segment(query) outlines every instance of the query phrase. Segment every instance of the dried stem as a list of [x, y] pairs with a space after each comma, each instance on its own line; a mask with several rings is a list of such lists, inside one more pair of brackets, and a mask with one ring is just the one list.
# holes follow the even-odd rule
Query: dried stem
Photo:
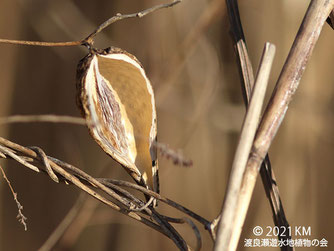
[[[307, 11], [283, 68], [277, 83], [275, 90], [261, 122], [254, 143], [250, 157], [247, 163], [247, 170], [243, 178], [241, 190], [242, 197], [239, 199], [240, 207], [236, 215], [238, 218], [234, 220], [239, 224], [238, 228], [242, 227], [246, 214], [255, 184], [257, 175], [260, 169], [261, 164], [265, 157], [276, 133], [283, 119], [289, 104], [296, 90], [309, 58], [318, 39], [323, 25], [327, 17], [334, 7], [334, 0], [312, 0]], [[239, 234], [230, 237], [228, 242], [224, 243], [225, 248], [220, 250], [235, 250], [239, 238]]]
[[[233, 38], [235, 46], [235, 51], [237, 55], [238, 66], [241, 78], [243, 94], [244, 100], [247, 108], [254, 82], [253, 68], [248, 55], [245, 39], [242, 27], [238, 8], [238, 4], [236, 0], [227, 0], [226, 3], [228, 11], [230, 21], [232, 38]], [[268, 154], [263, 162], [260, 170], [262, 182], [271, 206], [275, 225], [280, 227], [283, 226], [287, 228], [289, 225], [286, 219], [282, 203], [280, 197], [278, 186], [275, 177], [274, 172], [271, 167], [271, 166]], [[283, 237], [279, 234], [278, 239], [291, 239], [291, 237], [288, 233], [287, 235]], [[292, 250], [295, 248], [285, 247], [281, 247], [281, 250]]]
[[109, 19], [103, 23], [86, 38], [82, 40], [82, 43], [86, 43], [91, 44], [92, 42], [93, 36], [94, 38], [97, 34], [110, 25], [116, 22], [124, 19], [133, 18], [141, 18], [153, 12], [164, 8], [168, 8], [173, 6], [181, 2], [181, 0], [176, 0], [171, 3], [157, 5], [153, 7], [136, 13], [123, 15], [119, 13]]
[[24, 227], [25, 231], [27, 231], [27, 226], [26, 222], [27, 218], [22, 214], [23, 207], [20, 203], [17, 198], [17, 194], [14, 190], [2, 167], [0, 164], [0, 169], [2, 173], [3, 177], [7, 183], [10, 189], [13, 196], [15, 202], [16, 202], [18, 209], [18, 213], [17, 218], [19, 221]]
[[248, 161], [259, 159], [263, 159], [268, 150], [271, 143], [283, 119], [292, 98], [298, 87], [301, 78], [314, 47], [319, 37], [321, 30], [326, 19], [334, 6], [334, 0], [312, 0], [309, 6], [299, 30], [277, 82], [276, 87], [259, 128], [259, 130], [255, 142], [254, 156]]
[[36, 172], [40, 172], [39, 171], [38, 167], [35, 166], [29, 163], [23, 158], [22, 158], [6, 147], [0, 145], [0, 152], [2, 152], [2, 154], [7, 155], [9, 157], [10, 157], [23, 165], [27, 167]]
[[207, 220], [183, 206], [161, 195], [136, 184], [124, 181], [117, 180], [111, 179], [99, 178], [96, 180], [98, 180], [102, 183], [108, 186], [111, 184], [122, 186], [134, 189], [153, 197], [159, 200], [160, 201], [165, 203], [172, 207], [173, 207], [193, 218], [202, 224], [203, 224], [206, 229], [208, 229], [209, 228], [211, 223]]
[[[2, 138], [0, 138], [0, 157], [9, 157], [36, 171], [41, 170], [28, 162], [34, 161], [41, 163], [45, 172], [56, 182], [65, 181], [73, 184], [92, 196], [114, 209], [145, 224], [171, 238], [180, 250], [188, 250], [191, 249], [179, 234], [168, 222], [166, 217], [161, 215], [154, 210], [149, 204], [145, 205], [143, 201], [118, 188], [114, 190], [104, 185], [89, 175], [77, 168], [71, 165], [46, 155], [43, 150], [37, 147], [26, 148]], [[79, 41], [67, 42], [47, 42], [21, 41], [4, 39], [0, 39], [0, 43], [28, 45], [41, 46], [70, 46], [83, 45], [91, 47], [93, 43], [93, 37], [113, 23], [120, 20], [136, 17], [142, 17], [159, 9], [171, 7], [182, 1], [176, 0], [171, 3], [158, 5], [137, 13], [126, 15], [118, 14], [105, 22], [86, 38]], [[51, 122], [67, 122], [71, 123], [84, 124], [82, 120], [73, 120], [73, 118], [63, 117], [61, 121], [58, 118], [49, 116], [29, 117], [16, 116], [0, 120], [0, 124], [7, 123], [27, 122], [36, 121]], [[197, 247], [201, 246], [197, 228], [192, 225], [198, 243]], [[181, 221], [191, 223], [190, 219]], [[118, 191], [126, 197], [123, 197], [116, 192]], [[113, 198], [112, 202], [109, 197]]]
[[[132, 218], [152, 228], [170, 238], [177, 246], [181, 250], [188, 250], [191, 249], [169, 222], [170, 218], [161, 215], [150, 206], [144, 208], [145, 202], [139, 199], [129, 192], [119, 186], [126, 186], [138, 190], [150, 196], [162, 201], [188, 215], [204, 225], [210, 231], [210, 222], [186, 208], [168, 199], [145, 188], [129, 182], [100, 179], [96, 179], [74, 166], [62, 161], [46, 155], [40, 148], [34, 147], [30, 149], [0, 137], [0, 157], [9, 157], [15, 160], [22, 159], [26, 161], [20, 163], [26, 166], [33, 161], [41, 164], [43, 168], [39, 169], [35, 166], [37, 169], [49, 174], [46, 170], [46, 166], [45, 162], [47, 161], [53, 172], [60, 181], [65, 181], [76, 186], [98, 200], [102, 202], [115, 210]], [[202, 242], [198, 237], [198, 230], [192, 226], [198, 245]], [[178, 220], [177, 223], [189, 223], [189, 221], [182, 220]], [[139, 207], [143, 207], [142, 211], [134, 210]]]
[[241, 229], [235, 219], [237, 219], [236, 215], [238, 210], [238, 201], [241, 195], [240, 191], [241, 187], [242, 178], [245, 172], [247, 162], [251, 149], [260, 117], [262, 107], [269, 78], [271, 68], [275, 52], [275, 46], [268, 43], [265, 46], [262, 56], [258, 73], [255, 83], [250, 102], [243, 125], [237, 149], [234, 159], [227, 189], [221, 214], [221, 219], [218, 228], [217, 240], [215, 246], [215, 250], [234, 250], [230, 245], [234, 245], [234, 240], [230, 237], [235, 236], [235, 232], [240, 233]]
[[231, 30], [233, 40], [235, 47], [235, 51], [237, 55], [238, 67], [240, 73], [242, 84], [241, 86], [243, 90], [242, 94], [243, 94], [246, 107], [248, 104], [251, 94], [254, 83], [254, 77], [252, 64], [251, 64], [247, 50], [246, 45], [245, 39], [242, 27], [239, 13], [238, 4], [236, 0], [226, 0], [227, 11], [229, 15]]
[[59, 47], [72, 46], [76, 46], [81, 45], [83, 40], [78, 41], [64, 42], [49, 42], [31, 41], [20, 40], [2, 39], [0, 37], [0, 43], [7, 44], [23, 45], [34, 46], [53, 47]]
[[0, 43], [7, 44], [25, 45], [34, 46], [58, 47], [83, 45], [90, 46], [94, 43], [93, 39], [97, 34], [110, 25], [118, 21], [130, 18], [140, 18], [146, 16], [146, 15], [161, 9], [171, 7], [181, 2], [183, 0], [176, 0], [170, 3], [157, 5], [139, 12], [131, 14], [125, 14], [123, 15], [119, 13], [109, 19], [103, 23], [89, 35], [85, 38], [81, 40], [77, 41], [63, 42], [49, 42], [29, 41], [2, 39], [0, 37]]
[[43, 122], [56, 123], [68, 123], [82, 125], [86, 125], [86, 123], [85, 119], [77, 117], [69, 116], [53, 115], [47, 114], [45, 115], [16, 115], [4, 117], [0, 117], [0, 126], [1, 124], [22, 123]]

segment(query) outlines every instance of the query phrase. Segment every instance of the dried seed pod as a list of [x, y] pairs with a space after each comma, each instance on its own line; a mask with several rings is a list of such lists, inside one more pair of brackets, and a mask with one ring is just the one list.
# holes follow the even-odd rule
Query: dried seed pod
[[82, 113], [86, 120], [90, 133], [94, 139], [106, 153], [123, 166], [134, 179], [138, 183], [149, 187], [158, 193], [159, 190], [156, 139], [157, 131], [157, 122], [154, 96], [151, 84], [147, 77], [143, 68], [139, 61], [132, 55], [118, 48], [108, 48], [104, 50], [93, 50], [84, 58], [79, 62], [77, 72], [77, 101]]

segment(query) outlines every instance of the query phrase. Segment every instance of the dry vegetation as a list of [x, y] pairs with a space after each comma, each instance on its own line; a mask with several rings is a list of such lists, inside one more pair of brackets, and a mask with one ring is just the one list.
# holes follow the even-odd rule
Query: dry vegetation
[[[220, 211], [245, 111], [240, 85], [240, 81], [224, 0], [184, 0], [181, 4], [167, 10], [156, 12], [142, 19], [130, 19], [116, 23], [98, 35], [95, 46], [102, 48], [113, 46], [120, 47], [136, 55], [143, 64], [153, 85], [156, 97], [158, 117], [158, 140], [174, 149], [179, 149], [195, 164], [190, 168], [178, 167], [164, 157], [159, 158], [161, 194], [191, 209], [208, 220], [214, 219]], [[330, 244], [334, 242], [332, 228], [334, 204], [331, 200], [333, 188], [334, 136], [332, 127], [334, 115], [333, 96], [334, 32], [329, 25], [325, 25], [302, 79], [298, 90], [270, 150], [271, 163], [275, 173], [286, 215], [291, 226], [312, 226], [312, 238], [326, 238]], [[79, 197], [79, 190], [69, 186], [54, 183], [43, 175], [37, 175], [14, 161], [1, 160], [1, 164], [23, 207], [23, 214], [27, 217], [28, 231], [15, 221], [17, 207], [5, 182], [0, 181], [0, 233], [0, 250], [35, 250], [40, 247], [69, 211], [83, 208], [60, 240], [56, 250], [175, 250], [175, 245], [168, 238], [90, 198]], [[75, 80], [76, 64], [87, 52], [80, 47], [50, 48], [0, 45], [0, 84], [0, 117], [16, 114], [54, 114], [80, 116], [75, 103]], [[150, 0], [88, 1], [2, 0], [0, 11], [0, 38], [5, 38], [40, 41], [69, 41], [78, 40], [86, 36], [98, 25], [116, 13], [133, 13], [158, 3]], [[108, 157], [91, 138], [84, 126], [71, 124], [26, 123], [20, 124], [0, 125], [0, 136], [25, 146], [35, 145], [41, 147], [47, 154], [75, 165], [95, 177], [108, 177], [130, 181], [127, 173]], [[261, 0], [239, 1], [240, 13], [251, 61], [256, 72], [264, 44], [268, 41], [276, 45], [276, 53], [268, 89], [271, 93], [309, 3], [304, 0], [287, 1]], [[254, 226], [273, 226], [272, 212], [259, 177], [241, 236], [240, 251], [245, 238], [253, 238], [252, 230]], [[188, 224], [176, 227], [190, 245], [195, 246], [195, 238]], [[213, 246], [211, 238], [203, 227], [199, 226], [203, 240], [203, 250], [210, 250]], [[161, 203], [158, 210], [167, 215], [180, 216], [177, 212]]]

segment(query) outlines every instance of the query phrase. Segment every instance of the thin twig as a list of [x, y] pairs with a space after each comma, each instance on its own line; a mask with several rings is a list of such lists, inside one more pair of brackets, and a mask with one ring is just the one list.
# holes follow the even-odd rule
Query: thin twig
[[[40, 148], [34, 147], [30, 149], [26, 148], [2, 138], [1, 137], [0, 142], [7, 146], [10, 146], [14, 149], [19, 149], [35, 161], [40, 161], [44, 164], [44, 168], [51, 178], [58, 181], [57, 175], [75, 185], [87, 193], [116, 210], [138, 220], [147, 225], [164, 234], [174, 241], [174, 242], [180, 250], [189, 250], [190, 248], [180, 235], [167, 221], [148, 205], [142, 208], [140, 213], [143, 213], [148, 215], [159, 224], [156, 224], [150, 220], [142, 217], [132, 211], [135, 204], [128, 200], [123, 198], [113, 191], [105, 186], [89, 175], [76, 168], [73, 166], [46, 156], [44, 152]], [[178, 0], [168, 4], [162, 4], [134, 14], [126, 15], [118, 14], [113, 18], [104, 23], [88, 37], [80, 41], [57, 43], [38, 42], [28, 41], [17, 41], [2, 39], [0, 43], [22, 44], [40, 46], [70, 46], [82, 44], [91, 46], [93, 43], [93, 37], [98, 33], [111, 24], [117, 21], [128, 18], [137, 17], [142, 17], [150, 13], [159, 9], [170, 7], [182, 1]], [[9, 156], [13, 158], [26, 166], [30, 164], [10, 151], [6, 152], [6, 148], [3, 147], [2, 156]], [[105, 197], [94, 191], [96, 190], [100, 190], [105, 193], [122, 205], [120, 206], [110, 201]], [[1, 121], [5, 123], [21, 122], [25, 119], [16, 117], [9, 120]], [[48, 122], [54, 122], [52, 118], [38, 118], [41, 120], [48, 120]], [[95, 190], [91, 189], [88, 185], [92, 186]], [[29, 120], [35, 119], [30, 117]]]
[[8, 156], [25, 166], [36, 172], [39, 172], [39, 168], [29, 163], [25, 160], [11, 151], [9, 150], [5, 147], [0, 145], [0, 153], [1, 151], [3, 155], [4, 154]]
[[89, 44], [93, 43], [92, 42], [93, 37], [95, 36], [104, 29], [110, 25], [118, 21], [130, 18], [141, 18], [153, 12], [164, 8], [168, 8], [173, 6], [181, 2], [183, 0], [176, 0], [170, 3], [157, 5], [145, 10], [136, 13], [123, 15], [119, 13], [109, 19], [103, 23], [95, 30], [81, 42], [85, 42]]
[[17, 194], [14, 190], [10, 182], [5, 174], [5, 173], [1, 165], [0, 164], [0, 169], [2, 173], [3, 177], [7, 183], [10, 189], [13, 196], [15, 202], [16, 202], [18, 209], [18, 213], [17, 218], [19, 221], [24, 227], [25, 231], [27, 231], [27, 226], [26, 222], [27, 218], [22, 214], [23, 207], [20, 203], [17, 198]]
[[78, 41], [64, 42], [49, 42], [31, 41], [17, 40], [5, 39], [1, 39], [0, 37], [0, 43], [5, 44], [25, 45], [31, 46], [35, 46], [52, 47], [56, 47], [73, 46], [77, 46], [82, 44], [82, 40]]
[[44, 165], [45, 169], [47, 173], [50, 177], [51, 179], [57, 183], [59, 183], [59, 179], [55, 173], [53, 171], [48, 160], [47, 156], [43, 150], [40, 148], [35, 146], [33, 147], [28, 147], [31, 149], [35, 151], [42, 161], [42, 162]]
[[[69, 182], [75, 185], [79, 188], [98, 200], [117, 211], [122, 213], [132, 218], [145, 224], [162, 233], [163, 233], [159, 227], [159, 226], [133, 212], [126, 211], [122, 209], [117, 205], [112, 202], [103, 196], [93, 190], [85, 184], [77, 177], [66, 171], [60, 166], [54, 162], [50, 160], [50, 157], [48, 157], [51, 166], [55, 172], [59, 174], [63, 177]], [[37, 161], [39, 161], [38, 156], [34, 151], [30, 149], [10, 141], [1, 137], [0, 138], [0, 147], [9, 147]], [[91, 178], [87, 173], [83, 180], [87, 181], [87, 178], [93, 182], [94, 178], [89, 179]], [[113, 194], [113, 193], [101, 184], [105, 191], [109, 191], [109, 194]], [[79, 169], [75, 168], [75, 170], [80, 170], [78, 173], [82, 174], [83, 172]], [[13, 159], [26, 166], [25, 164], [13, 158]], [[67, 168], [68, 167], [74, 167], [68, 164]], [[65, 163], [64, 161], [60, 163]], [[97, 182], [95, 179], [95, 183]]]
[[176, 0], [170, 3], [157, 5], [139, 12], [131, 14], [127, 14], [123, 15], [119, 13], [109, 19], [100, 25], [100, 26], [84, 39], [78, 41], [62, 42], [50, 42], [28, 41], [19, 40], [1, 39], [0, 37], [0, 43], [7, 44], [25, 45], [32, 46], [62, 47], [67, 46], [90, 45], [94, 43], [93, 39], [97, 34], [110, 25], [118, 21], [130, 18], [140, 18], [146, 16], [146, 15], [161, 9], [171, 7], [181, 2], [183, 0]]
[[[102, 179], [96, 179], [79, 169], [67, 163], [48, 156], [47, 159], [53, 171], [59, 178], [67, 180], [68, 183], [71, 183], [100, 201], [118, 211], [132, 218], [137, 220], [167, 236], [174, 241], [180, 250], [187, 250], [191, 249], [179, 234], [168, 222], [169, 218], [161, 215], [151, 208], [151, 206], [143, 208], [140, 212], [137, 213], [132, 211], [132, 209], [145, 205], [144, 201], [138, 199], [124, 189], [114, 186], [119, 184], [136, 189], [150, 196], [158, 199], [168, 204], [185, 213], [198, 221], [205, 226], [206, 229], [210, 230], [210, 222], [186, 208], [145, 188], [130, 182], [117, 181], [106, 183], [106, 181]], [[36, 152], [28, 148], [22, 146], [0, 137], [0, 146], [5, 147], [12, 150], [10, 152], [16, 151], [32, 161], [43, 162], [43, 161]], [[110, 201], [107, 197], [103, 196], [100, 192], [104, 192], [120, 203], [123, 206], [121, 207]], [[194, 229], [197, 242], [199, 243], [196, 231]], [[141, 216], [140, 214], [151, 217], [150, 219]], [[93, 186], [95, 190], [92, 190], [89, 186]], [[127, 210], [123, 209], [124, 205]], [[155, 224], [151, 219], [153, 219], [156, 223]], [[177, 222], [181, 224], [185, 222]]]
[[195, 235], [196, 239], [196, 244], [195, 251], [197, 251], [201, 250], [202, 246], [202, 241], [200, 233], [198, 229], [195, 224], [194, 224], [192, 220], [191, 220], [188, 218], [184, 217], [182, 218], [183, 222], [187, 223], [192, 229]]
[[68, 171], [75, 172], [75, 174], [89, 183], [95, 187], [99, 188], [124, 206], [131, 210], [137, 207], [131, 202], [130, 202], [122, 197], [112, 190], [107, 187], [91, 176], [80, 169], [72, 165], [52, 157], [48, 157], [52, 168], [55, 166], [56, 167], [62, 167], [68, 170]]
[[4, 117], [0, 117], [0, 124], [21, 123], [43, 122], [58, 123], [66, 123], [82, 125], [86, 125], [86, 123], [85, 119], [77, 117], [47, 114], [45, 115], [16, 115]]
[[138, 212], [143, 211], [149, 207], [155, 199], [154, 197], [150, 197], [150, 199], [142, 206], [135, 208], [131, 209], [131, 211]]
[[254, 83], [254, 79], [253, 68], [248, 54], [244, 35], [243, 30], [241, 23], [239, 12], [238, 4], [236, 0], [226, 0], [227, 11], [229, 15], [229, 18], [231, 27], [231, 31], [237, 57], [240, 74], [242, 77], [241, 79], [243, 92], [242, 92], [246, 106], [247, 106], [251, 95]]
[[245, 173], [246, 165], [253, 142], [260, 117], [266, 89], [267, 88], [270, 72], [275, 52], [275, 48], [272, 44], [266, 43], [262, 56], [258, 72], [249, 105], [244, 122], [241, 133], [238, 145], [234, 159], [228, 185], [221, 214], [221, 219], [219, 223], [216, 243], [215, 244], [215, 251], [228, 250], [235, 250], [237, 244], [239, 239], [239, 235], [241, 231], [240, 223], [235, 220], [238, 209], [238, 201], [242, 193], [240, 193], [243, 174]]
[[111, 179], [101, 178], [96, 179], [107, 186], [109, 182], [110, 183], [116, 185], [132, 188], [142, 192], [150, 196], [154, 197], [160, 201], [165, 203], [174, 208], [184, 213], [193, 218], [202, 224], [203, 224], [206, 229], [210, 228], [211, 222], [210, 222], [202, 217], [183, 206], [161, 195], [143, 187], [133, 183], [129, 182]]
[[[109, 182], [116, 185], [124, 186], [138, 190], [163, 202], [185, 213], [191, 217], [195, 219], [202, 224], [207, 228], [210, 226], [210, 222], [197, 214], [177, 203], [163, 196], [143, 187], [133, 183], [129, 182], [111, 179], [99, 179], [101, 178], [95, 180], [101, 182], [101, 183], [109, 186], [110, 185], [103, 182]], [[37, 154], [32, 150], [10, 141], [1, 137], [0, 138], [0, 146], [3, 145], [11, 148], [23, 154], [27, 155], [32, 158], [37, 158]], [[85, 173], [81, 170], [65, 162], [59, 160], [55, 158], [48, 156], [49, 161], [53, 161], [50, 163], [55, 163], [65, 168], [73, 173], [84, 178], [89, 181], [92, 177]], [[120, 192], [124, 193], [124, 190], [120, 191]]]
[[164, 218], [163, 216], [158, 213], [153, 209], [152, 208], [152, 212], [153, 212], [151, 216], [159, 225], [164, 231], [164, 232], [170, 239], [174, 241], [174, 242], [180, 250], [189, 251], [190, 251], [190, 247], [188, 245], [179, 233], [175, 230], [173, 226], [168, 223]]

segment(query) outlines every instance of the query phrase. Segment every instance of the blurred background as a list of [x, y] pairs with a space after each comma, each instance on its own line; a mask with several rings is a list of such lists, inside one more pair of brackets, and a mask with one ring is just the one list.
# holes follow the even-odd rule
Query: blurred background
[[[158, 119], [158, 140], [173, 149], [179, 150], [195, 164], [190, 168], [176, 166], [159, 155], [161, 194], [189, 208], [209, 220], [214, 219], [220, 211], [245, 109], [243, 104], [235, 56], [229, 32], [229, 26], [224, 0], [185, 0], [173, 8], [161, 10], [141, 19], [125, 20], [114, 24], [97, 36], [95, 45], [99, 48], [114, 46], [120, 47], [137, 56], [144, 66], [151, 80], [156, 96]], [[333, 167], [334, 157], [334, 74], [334, 31], [326, 24], [292, 103], [270, 150], [270, 156], [276, 176], [287, 218], [291, 226], [310, 226], [312, 231], [309, 239], [327, 239], [330, 247], [334, 244], [333, 223], [334, 203], [332, 199], [334, 171]], [[79, 60], [87, 54], [87, 49], [80, 47], [34, 47], [0, 44], [0, 117], [12, 115], [52, 114], [80, 116], [75, 100], [76, 66]], [[130, 0], [99, 1], [79, 0], [1, 0], [0, 11], [0, 38], [41, 41], [68, 41], [79, 40], [87, 36], [93, 29], [116, 13], [132, 13], [167, 1], [147, 0], [136, 1]], [[0, 177], [0, 250], [37, 250], [58, 225], [76, 202], [81, 192], [74, 187], [52, 182], [47, 176], [34, 173], [11, 160], [0, 160], [24, 208], [23, 213], [28, 219], [28, 232], [16, 221], [17, 207], [5, 181]], [[114, 211], [89, 198], [84, 204], [84, 209], [53, 250], [177, 250], [172, 241], [150, 228]], [[86, 127], [68, 124], [29, 123], [21, 124], [0, 125], [0, 136], [26, 146], [39, 146], [48, 154], [79, 167], [94, 176], [130, 180], [125, 171], [109, 158], [91, 138]], [[242, 22], [254, 71], [256, 71], [264, 44], [268, 40], [276, 45], [277, 50], [267, 95], [268, 99], [309, 3], [305, 0], [249, 0], [239, 2]], [[238, 248], [243, 251], [244, 238], [254, 238], [252, 231], [253, 226], [273, 226], [271, 210], [259, 177]], [[188, 226], [175, 226], [192, 246], [196, 243], [193, 234]], [[202, 226], [198, 225], [202, 234], [204, 250], [212, 250], [212, 241]], [[181, 215], [161, 203], [158, 210], [171, 216]]]

